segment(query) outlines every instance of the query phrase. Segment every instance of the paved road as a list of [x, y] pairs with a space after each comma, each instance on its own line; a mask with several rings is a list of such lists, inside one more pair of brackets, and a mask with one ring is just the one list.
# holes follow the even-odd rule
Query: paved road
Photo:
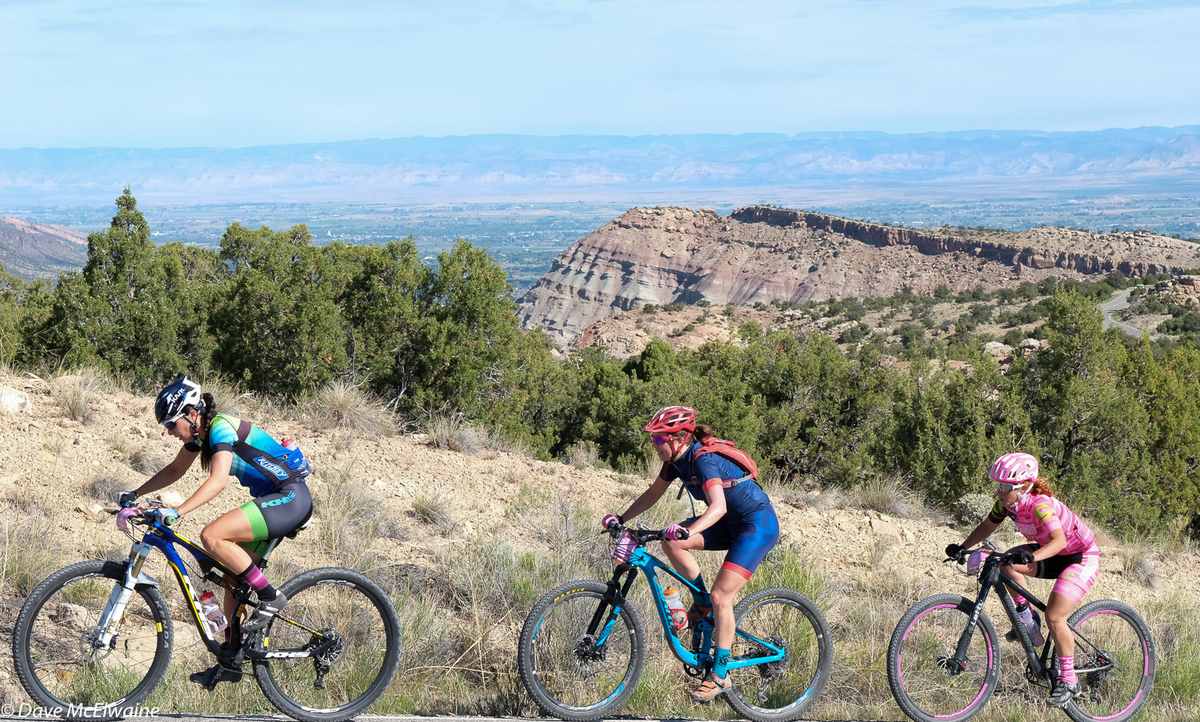
[[1128, 299], [1131, 290], [1125, 290], [1114, 295], [1112, 299], [1099, 305], [1104, 317], [1104, 328], [1107, 329], [1115, 326], [1128, 335], [1140, 338], [1144, 331], [1142, 329], [1119, 322], [1112, 317], [1115, 312], [1126, 309], [1130, 305]]
[[[281, 715], [191, 715], [156, 714], [124, 717], [126, 722], [150, 722], [156, 720], [177, 720], [181, 722], [290, 722], [292, 718]], [[464, 717], [417, 715], [402, 715], [388, 716], [363, 715], [354, 718], [363, 722], [514, 722], [518, 720], [533, 722], [559, 722], [548, 718], [530, 717]], [[24, 715], [0, 715], [0, 722], [29, 722], [34, 719], [48, 722], [58, 720], [59, 717], [31, 714], [27, 710]], [[606, 722], [629, 722], [633, 720], [659, 720], [659, 717], [618, 717]], [[839, 722], [878, 722], [874, 720], [842, 720]], [[672, 718], [671, 722], [690, 722], [679, 718]]]

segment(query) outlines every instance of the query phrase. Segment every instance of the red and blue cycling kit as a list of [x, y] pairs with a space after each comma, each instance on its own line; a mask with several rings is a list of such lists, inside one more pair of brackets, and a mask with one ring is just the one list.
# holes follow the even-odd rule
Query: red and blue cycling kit
[[[777, 544], [779, 537], [779, 523], [768, 496], [746, 471], [729, 459], [718, 453], [695, 454], [701, 447], [701, 442], [695, 442], [678, 459], [664, 464], [660, 476], [668, 482], [682, 478], [686, 490], [694, 499], [706, 501], [705, 491], [717, 484], [723, 485], [727, 512], [715, 524], [701, 532], [706, 550], [729, 550], [722, 567], [749, 579], [769, 551]], [[688, 523], [699, 517], [691, 517]]]
[[1099, 568], [1099, 551], [1096, 545], [1094, 532], [1059, 500], [1051, 496], [1036, 494], [1022, 494], [1012, 507], [1004, 507], [998, 500], [987, 518], [998, 525], [1006, 518], [1013, 518], [1019, 532], [1031, 542], [1034, 549], [1048, 544], [1053, 531], [1062, 529], [1066, 537], [1067, 546], [1054, 557], [1038, 562], [1037, 578], [1058, 578], [1052, 592], [1061, 594], [1078, 603], [1097, 580]]

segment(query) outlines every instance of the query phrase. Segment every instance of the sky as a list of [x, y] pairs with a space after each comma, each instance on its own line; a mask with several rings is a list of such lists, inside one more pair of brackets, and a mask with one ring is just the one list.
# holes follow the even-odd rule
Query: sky
[[1200, 124], [1200, 4], [1190, 0], [919, 0], [737, 0], [359, 0], [348, 2], [221, 0], [0, 0], [0, 148], [153, 147], [237, 147], [362, 139], [509, 133], [533, 135], [620, 135], [874, 130], [895, 133], [980, 129], [1065, 131]]

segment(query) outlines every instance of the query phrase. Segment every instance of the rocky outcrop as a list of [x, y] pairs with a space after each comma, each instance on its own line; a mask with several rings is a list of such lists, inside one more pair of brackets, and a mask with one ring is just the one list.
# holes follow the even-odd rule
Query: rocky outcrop
[[87, 258], [87, 237], [81, 233], [64, 227], [34, 224], [15, 218], [0, 217], [0, 263], [4, 263], [6, 272], [31, 280], [37, 278], [52, 278], [61, 272], [75, 270], [83, 266]]
[[556, 258], [550, 270], [519, 301], [524, 328], [543, 327], [560, 345], [567, 345], [589, 325], [611, 313], [649, 304], [695, 303], [703, 298], [714, 304], [822, 300], [831, 298], [889, 296], [906, 286], [926, 296], [943, 284], [953, 292], [980, 285], [992, 289], [1052, 275], [1079, 278], [1102, 276], [1118, 269], [1128, 276], [1180, 271], [1200, 265], [1200, 250], [1193, 243], [1159, 236], [1136, 236], [1132, 233], [1099, 235], [1068, 229], [1037, 228], [1023, 233], [960, 229], [909, 229], [769, 206], [752, 206], [723, 217], [712, 211], [680, 208], [635, 208], [575, 243]]

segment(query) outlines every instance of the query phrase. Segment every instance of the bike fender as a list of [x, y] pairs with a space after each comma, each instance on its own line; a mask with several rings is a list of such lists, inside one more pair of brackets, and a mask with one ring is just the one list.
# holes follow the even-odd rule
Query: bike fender
[[162, 582], [151, 576], [144, 571], [140, 571], [134, 587], [139, 588], [147, 586], [162, 587]]

